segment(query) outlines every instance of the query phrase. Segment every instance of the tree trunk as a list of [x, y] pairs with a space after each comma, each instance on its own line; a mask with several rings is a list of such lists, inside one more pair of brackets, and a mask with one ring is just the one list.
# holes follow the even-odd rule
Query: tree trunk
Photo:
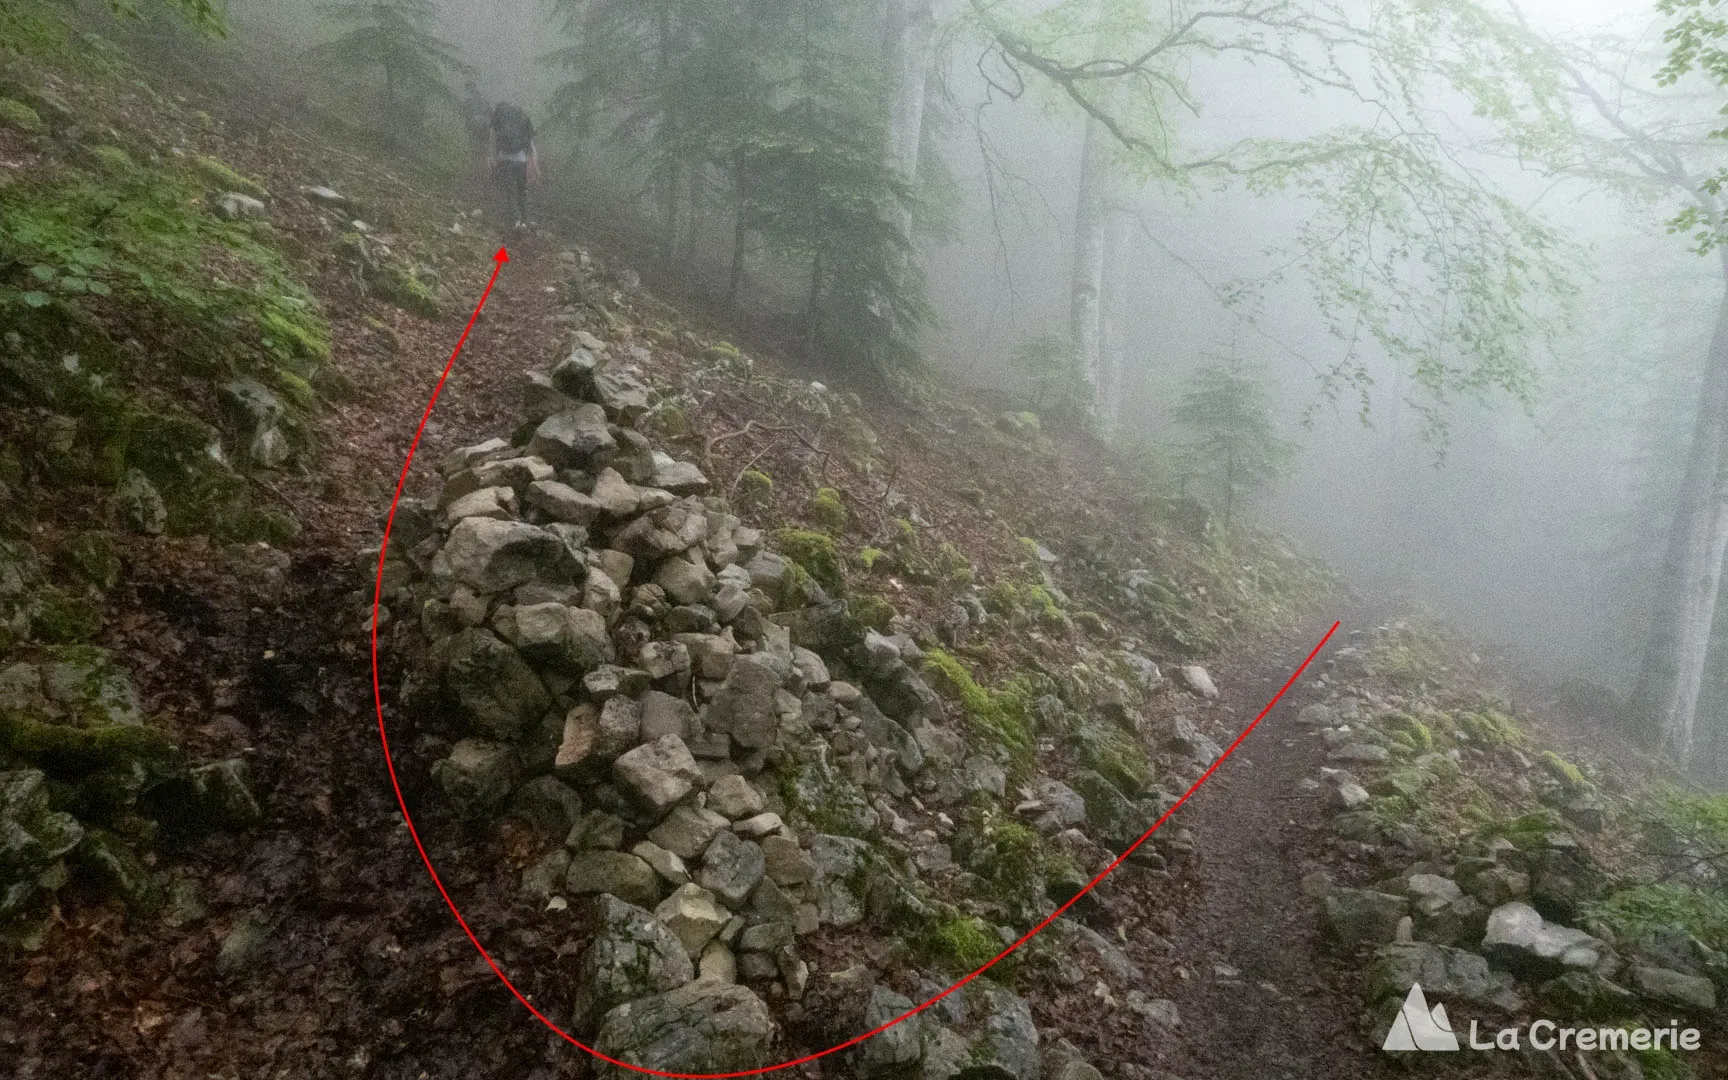
[[1071, 338], [1077, 375], [1086, 398], [1087, 422], [1095, 422], [1099, 416], [1102, 312], [1103, 302], [1107, 204], [1105, 191], [1107, 159], [1104, 143], [1108, 133], [1101, 124], [1089, 118], [1085, 130], [1075, 216], [1073, 270], [1070, 297]]
[[[1651, 734], [1684, 766], [1691, 766], [1697, 748], [1695, 734], [1698, 702], [1707, 661], [1725, 550], [1728, 546], [1728, 473], [1723, 458], [1728, 445], [1728, 295], [1725, 291], [1708, 355], [1685, 474], [1661, 574], [1657, 604], [1633, 702], [1636, 716], [1651, 726]], [[1722, 255], [1724, 276], [1728, 282], [1728, 252]]]
[[[884, 62], [889, 81], [887, 152], [888, 161], [902, 179], [909, 184], [915, 183], [918, 171], [934, 32], [936, 23], [935, 0], [886, 0], [883, 44]], [[910, 209], [902, 208], [899, 215], [902, 235], [910, 239], [911, 225]]]
[[739, 302], [745, 270], [747, 237], [746, 208], [748, 197], [745, 171], [741, 163], [735, 163], [733, 172], [735, 211], [732, 254], [727, 293], [728, 303], [736, 309]]
[[814, 256], [812, 263], [806, 313], [806, 360], [812, 362], [816, 359], [818, 342], [820, 331], [820, 305], [824, 271], [822, 255], [819, 253]]
[[1123, 264], [1128, 246], [1130, 218], [1106, 206], [1105, 239], [1100, 333], [1100, 372], [1097, 420], [1099, 433], [1106, 438], [1114, 438], [1121, 428], [1126, 382], [1126, 336], [1124, 320], [1127, 307], [1124, 284]]

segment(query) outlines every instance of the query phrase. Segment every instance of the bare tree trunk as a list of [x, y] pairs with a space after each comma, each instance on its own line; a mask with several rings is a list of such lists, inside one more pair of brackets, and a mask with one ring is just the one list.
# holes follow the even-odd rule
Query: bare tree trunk
[[727, 295], [728, 303], [734, 307], [738, 306], [745, 272], [747, 248], [746, 204], [748, 197], [746, 172], [740, 160], [734, 163], [733, 172], [734, 202], [734, 224], [731, 261]]
[[811, 362], [816, 359], [818, 342], [820, 334], [820, 306], [823, 283], [824, 269], [822, 256], [820, 252], [814, 256], [812, 263], [806, 313], [806, 359]]
[[[1723, 457], [1728, 445], [1728, 295], [1725, 291], [1708, 356], [1685, 475], [1662, 569], [1657, 605], [1634, 698], [1635, 715], [1652, 724], [1652, 733], [1683, 766], [1692, 764], [1696, 749], [1695, 726], [1728, 537], [1728, 472]], [[1728, 252], [1722, 252], [1724, 276], [1728, 281]]]
[[1106, 243], [1106, 129], [1094, 119], [1087, 120], [1083, 145], [1075, 216], [1073, 270], [1070, 294], [1071, 337], [1077, 376], [1086, 394], [1087, 421], [1095, 421], [1099, 415], [1102, 316]]
[[1125, 296], [1123, 264], [1128, 246], [1130, 219], [1120, 212], [1113, 213], [1106, 206], [1105, 245], [1103, 264], [1103, 294], [1101, 303], [1100, 348], [1100, 371], [1097, 419], [1099, 433], [1106, 438], [1114, 438], [1121, 428], [1126, 382], [1126, 338], [1124, 317], [1127, 305]]
[[[888, 161], [902, 179], [910, 185], [917, 179], [936, 18], [936, 0], [885, 0], [883, 59], [889, 82], [887, 149]], [[910, 240], [911, 216], [909, 209], [900, 210], [901, 233]]]

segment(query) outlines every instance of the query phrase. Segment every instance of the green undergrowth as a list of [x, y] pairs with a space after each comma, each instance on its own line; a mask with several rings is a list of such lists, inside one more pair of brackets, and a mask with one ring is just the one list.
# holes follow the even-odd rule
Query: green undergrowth
[[1654, 883], [1634, 886], [1585, 905], [1585, 914], [1605, 922], [1622, 941], [1635, 941], [1652, 932], [1677, 929], [1696, 937], [1714, 950], [1728, 949], [1728, 893], [1672, 883]]

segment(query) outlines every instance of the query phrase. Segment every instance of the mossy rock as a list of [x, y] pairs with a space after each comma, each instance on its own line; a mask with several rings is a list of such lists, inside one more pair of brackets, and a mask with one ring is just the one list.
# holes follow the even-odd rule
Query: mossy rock
[[841, 593], [844, 587], [844, 577], [841, 558], [833, 539], [825, 533], [805, 529], [785, 528], [774, 531], [771, 538], [777, 550], [809, 574], [818, 584], [832, 593]]
[[37, 111], [25, 103], [12, 98], [0, 98], [0, 124], [29, 133], [37, 133], [45, 130], [45, 125]]
[[79, 534], [68, 543], [62, 554], [66, 565], [82, 579], [104, 592], [113, 589], [120, 579], [122, 567], [114, 535], [106, 530], [94, 530]]
[[122, 900], [131, 913], [150, 916], [160, 910], [166, 899], [166, 890], [135, 851], [116, 835], [100, 830], [94, 830], [87, 835], [75, 854], [80, 870], [106, 892]]
[[1523, 733], [1512, 718], [1494, 708], [1485, 708], [1461, 714], [1458, 718], [1458, 726], [1472, 741], [1489, 748], [1520, 745], [1524, 739]]
[[441, 313], [440, 303], [435, 292], [410, 271], [396, 266], [379, 267], [370, 279], [370, 286], [374, 294], [391, 305], [425, 318], [437, 318]]
[[839, 533], [845, 529], [849, 516], [838, 490], [825, 487], [817, 490], [807, 505], [807, 513], [814, 522], [828, 532]]
[[39, 590], [31, 602], [30, 633], [35, 640], [52, 645], [79, 645], [90, 641], [102, 630], [103, 618], [101, 608], [88, 598], [72, 595], [56, 587], [48, 586]]
[[989, 924], [976, 917], [956, 914], [942, 918], [919, 939], [916, 950], [924, 960], [953, 974], [963, 974], [976, 970], [1001, 952], [1005, 946], [1000, 937]]
[[847, 610], [850, 616], [860, 624], [881, 633], [887, 633], [892, 620], [898, 613], [891, 603], [881, 596], [868, 595], [851, 597], [846, 600]]
[[1553, 751], [1545, 750], [1540, 755], [1539, 760], [1545, 771], [1562, 786], [1568, 794], [1579, 794], [1591, 791], [1595, 788], [1579, 768]]
[[1426, 753], [1434, 749], [1435, 743], [1432, 731], [1424, 722], [1404, 712], [1392, 711], [1379, 715], [1377, 723], [1396, 749], [1416, 754]]
[[192, 167], [206, 186], [222, 191], [232, 191], [262, 200], [270, 199], [270, 192], [257, 181], [245, 176], [218, 159], [205, 155], [198, 155], [192, 159]]
[[1073, 735], [1077, 758], [1081, 764], [1106, 778], [1123, 793], [1134, 795], [1143, 791], [1153, 776], [1153, 769], [1145, 750], [1134, 736], [1113, 725], [1088, 720], [1081, 723]]

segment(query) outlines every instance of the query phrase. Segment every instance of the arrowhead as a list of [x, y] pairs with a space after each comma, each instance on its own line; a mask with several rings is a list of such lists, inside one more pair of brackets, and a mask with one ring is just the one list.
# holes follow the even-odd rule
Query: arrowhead
[[494, 257], [494, 261], [500, 263], [504, 263], [511, 260], [505, 247], [501, 247]]

